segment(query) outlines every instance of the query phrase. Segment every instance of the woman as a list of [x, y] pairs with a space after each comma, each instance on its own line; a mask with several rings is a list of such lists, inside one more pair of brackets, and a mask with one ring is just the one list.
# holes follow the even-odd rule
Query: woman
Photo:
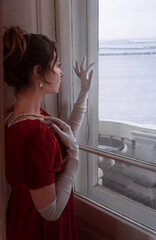
[[41, 109], [41, 103], [44, 95], [49, 93], [54, 94], [58, 93], [61, 80], [63, 73], [60, 68], [60, 63], [54, 43], [45, 36], [40, 34], [28, 34], [18, 27], [11, 27], [5, 31], [3, 40], [4, 42], [4, 79], [7, 84], [14, 87], [16, 95], [16, 102], [6, 119], [5, 135], [6, 143], [6, 175], [8, 182], [11, 186], [12, 190], [8, 205], [7, 214], [7, 239], [25, 240], [38, 239], [60, 239], [77, 239], [76, 220], [75, 222], [73, 193], [72, 189], [74, 177], [78, 164], [79, 149], [75, 137], [81, 125], [86, 108], [88, 94], [91, 84], [93, 71], [91, 71], [87, 79], [88, 72], [92, 64], [84, 70], [85, 59], [83, 60], [80, 69], [77, 62], [74, 70], [81, 81], [81, 90], [67, 124], [60, 120], [49, 116], [46, 112]]

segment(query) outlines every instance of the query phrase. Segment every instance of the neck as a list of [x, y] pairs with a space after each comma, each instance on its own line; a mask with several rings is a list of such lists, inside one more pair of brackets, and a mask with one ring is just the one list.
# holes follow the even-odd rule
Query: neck
[[42, 99], [43, 97], [39, 94], [35, 94], [30, 91], [26, 91], [28, 92], [20, 93], [17, 95], [17, 99], [14, 108], [14, 115], [17, 115], [23, 113], [29, 113], [40, 114], [40, 111]]

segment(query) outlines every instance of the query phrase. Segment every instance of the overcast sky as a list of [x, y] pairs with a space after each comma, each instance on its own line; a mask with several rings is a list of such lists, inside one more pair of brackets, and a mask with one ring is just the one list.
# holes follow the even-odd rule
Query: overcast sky
[[109, 39], [134, 38], [156, 38], [156, 0], [99, 0], [99, 39]]

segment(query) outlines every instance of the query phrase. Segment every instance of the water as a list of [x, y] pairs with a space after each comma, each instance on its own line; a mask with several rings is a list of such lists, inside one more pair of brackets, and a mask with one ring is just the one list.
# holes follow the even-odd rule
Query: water
[[156, 39], [145, 40], [129, 40], [107, 41], [100, 43], [99, 54], [99, 119], [109, 119], [113, 120], [126, 121], [134, 123], [145, 124], [156, 124], [156, 53]]

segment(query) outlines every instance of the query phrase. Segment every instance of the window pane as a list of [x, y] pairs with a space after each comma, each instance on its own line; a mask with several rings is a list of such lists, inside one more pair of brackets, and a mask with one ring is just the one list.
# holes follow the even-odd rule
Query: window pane
[[[108, 119], [124, 121], [131, 122], [139, 124], [156, 124], [156, 116], [155, 112], [156, 106], [156, 54], [138, 54], [128, 53], [124, 54], [123, 52], [118, 54], [115, 49], [111, 49], [115, 43], [105, 43], [104, 48], [110, 48], [109, 52], [105, 53], [105, 50], [101, 47], [100, 51], [99, 62], [99, 119]], [[127, 40], [125, 43], [120, 43], [114, 47], [121, 48], [125, 44], [127, 49], [122, 51], [132, 51], [128, 49], [130, 44]], [[156, 41], [152, 44], [154, 45], [156, 50]], [[133, 42], [134, 46], [131, 47], [135, 48], [136, 42]], [[149, 52], [154, 50], [150, 48]]]
[[151, 208], [156, 209], [156, 187], [155, 189], [156, 181], [156, 176], [155, 172], [143, 169], [113, 160], [114, 159], [110, 159], [103, 157], [98, 157], [98, 184], [108, 188], [117, 192], [133, 200]]
[[[105, 150], [156, 164], [156, 116], [155, 112], [156, 106], [156, 69], [155, 65], [156, 61], [156, 1], [152, 0], [147, 1], [139, 0], [109, 0], [99, 0], [99, 96], [98, 116], [99, 120], [98, 147]], [[97, 164], [97, 170], [95, 166], [92, 171], [97, 171], [97, 185], [104, 189], [108, 189], [113, 192], [120, 195], [141, 205], [153, 209], [155, 214], [156, 206], [156, 173], [151, 171], [136, 167], [110, 159], [102, 157], [98, 157]], [[115, 209], [116, 203], [111, 203], [112, 199], [108, 197], [110, 206]], [[130, 201], [127, 200], [127, 206], [134, 211], [135, 207], [130, 206]], [[124, 204], [118, 208], [124, 215]], [[107, 206], [107, 201], [103, 200], [103, 204]]]
[[147, 1], [123, 0], [118, 1], [114, 0], [109, 1], [105, 0], [99, 0], [99, 119], [108, 119], [132, 122], [143, 124], [156, 124], [156, 118], [155, 112], [156, 106], [156, 69], [155, 65], [156, 59], [156, 17], [155, 13], [156, 9], [156, 2], [152, 0]]
[[[155, 162], [156, 138], [156, 116], [155, 112], [156, 106], [156, 69], [155, 65], [156, 61], [156, 2], [153, 0], [146, 1], [140, 0], [137, 1], [133, 0], [109, 0], [99, 0], [99, 139], [101, 135], [106, 138], [114, 138], [124, 143], [127, 148], [123, 150], [117, 149], [122, 154], [152, 162]], [[106, 144], [105, 148], [111, 149]]]

